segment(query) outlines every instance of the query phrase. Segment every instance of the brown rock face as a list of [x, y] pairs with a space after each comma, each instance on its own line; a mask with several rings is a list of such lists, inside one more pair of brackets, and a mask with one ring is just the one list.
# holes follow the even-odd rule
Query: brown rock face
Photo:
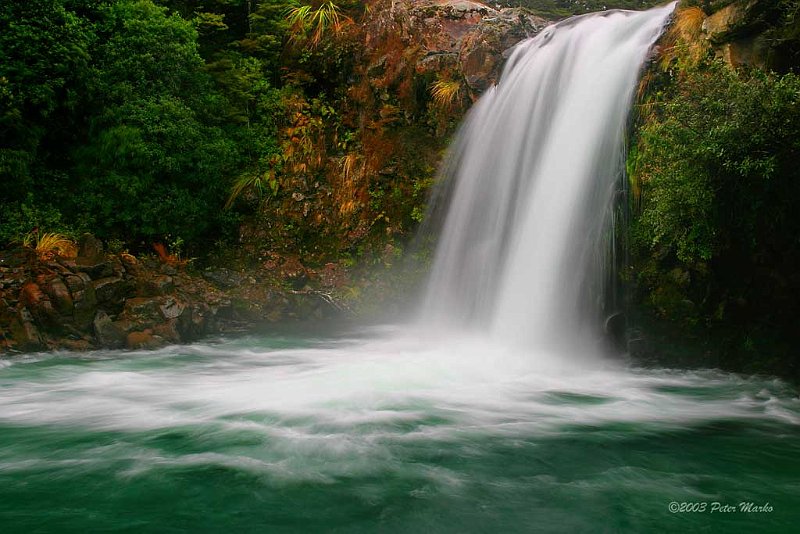
[[415, 67], [418, 73], [438, 73], [451, 66], [460, 70], [469, 88], [476, 93], [480, 93], [497, 81], [504, 58], [508, 50], [522, 40], [533, 36], [551, 22], [533, 15], [523, 9], [515, 8], [495, 9], [483, 3], [464, 0], [422, 0], [398, 3], [407, 10], [409, 23], [408, 34], [419, 39], [421, 43], [420, 57], [416, 61]]
[[90, 278], [84, 273], [78, 273], [66, 278], [67, 285], [70, 289], [74, 305], [74, 310], [73, 317], [75, 325], [80, 329], [86, 329], [91, 323], [96, 311], [97, 303], [96, 295]]
[[267, 270], [245, 273], [221, 269], [199, 275], [172, 268], [166, 274], [163, 263], [149, 258], [139, 260], [127, 254], [102, 255], [102, 244], [84, 236], [83, 256], [74, 261], [43, 261], [31, 255], [0, 251], [0, 351], [34, 351], [61, 348], [76, 350], [107, 348], [153, 349], [168, 343], [189, 342], [210, 334], [242, 330], [260, 323], [294, 317], [306, 319], [313, 315], [302, 310], [307, 301], [318, 301], [312, 289], [297, 292], [273, 285], [282, 278], [285, 282], [294, 278], [310, 279], [313, 272], [296, 259], [272, 268], [280, 273]]
[[38, 284], [33, 282], [29, 282], [24, 285], [20, 294], [20, 302], [29, 310], [32, 317], [38, 322], [51, 327], [56, 326], [59, 322], [59, 315], [53, 306], [48, 296], [42, 290]]
[[74, 309], [74, 304], [70, 290], [62, 279], [58, 277], [54, 277], [48, 281], [45, 290], [57, 312], [63, 316], [71, 316]]
[[367, 25], [366, 48], [374, 54], [366, 68], [371, 87], [387, 89], [389, 93], [397, 91], [402, 101], [405, 86], [413, 85], [408, 73], [415, 73], [417, 77], [448, 75], [466, 82], [472, 98], [497, 81], [505, 52], [520, 41], [537, 33], [550, 22], [521, 8], [495, 9], [483, 3], [466, 0], [400, 0], [391, 3], [391, 8], [376, 9]]
[[759, 3], [759, 0], [748, 0], [735, 2], [723, 8], [709, 16], [703, 23], [702, 28], [705, 33], [710, 40], [719, 42], [731, 37], [731, 34], [736, 31], [744, 31], [747, 21], [751, 18], [750, 13]]
[[116, 312], [120, 311], [126, 299], [135, 294], [135, 286], [129, 281], [117, 276], [109, 276], [92, 282], [98, 303], [112, 312]]
[[154, 335], [152, 331], [148, 329], [149, 330], [132, 332], [127, 335], [126, 346], [129, 349], [138, 350], [142, 349], [151, 350], [164, 346], [165, 342], [160, 336]]
[[78, 244], [78, 259], [93, 261], [101, 260], [104, 255], [102, 242], [92, 235], [87, 233], [80, 237]]
[[124, 333], [111, 319], [104, 311], [98, 311], [93, 322], [93, 328], [95, 336], [98, 341], [102, 346], [110, 348], [121, 348], [125, 346], [126, 342], [126, 337]]
[[10, 326], [11, 333], [18, 349], [25, 351], [33, 351], [42, 350], [45, 346], [41, 336], [35, 324], [34, 318], [27, 308], [23, 308], [18, 311], [17, 316], [12, 319]]
[[[783, 54], [779, 48], [790, 44], [784, 37], [778, 38], [770, 32], [782, 23], [787, 15], [780, 3], [773, 0], [737, 0], [709, 15], [702, 24], [702, 29], [706, 38], [716, 49], [718, 56], [733, 67], [752, 66], [781, 70], [785, 68]], [[796, 46], [796, 31], [793, 38]]]

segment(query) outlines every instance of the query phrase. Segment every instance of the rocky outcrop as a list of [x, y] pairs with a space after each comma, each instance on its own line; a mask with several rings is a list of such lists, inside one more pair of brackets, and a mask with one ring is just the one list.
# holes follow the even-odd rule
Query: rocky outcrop
[[711, 13], [703, 22], [702, 29], [706, 39], [712, 44], [717, 54], [733, 67], [753, 66], [781, 71], [788, 71], [797, 64], [799, 45], [797, 38], [797, 14], [786, 13], [780, 3], [773, 0], [737, 0]]
[[519, 8], [495, 9], [483, 3], [461, 0], [424, 0], [410, 3], [408, 9], [409, 35], [420, 35], [422, 56], [416, 63], [417, 72], [439, 73], [445, 66], [452, 66], [460, 72], [470, 90], [480, 93], [497, 81], [503, 61], [512, 47], [522, 40], [537, 33], [550, 22]]
[[346, 281], [334, 266], [327, 266], [318, 273], [305, 267], [297, 258], [273, 257], [258, 268], [246, 273], [224, 268], [217, 268], [195, 273], [163, 263], [151, 257], [140, 260], [128, 254], [107, 254], [102, 251], [102, 244], [91, 236], [85, 236], [80, 243], [80, 255], [73, 260], [59, 259], [43, 263], [23, 249], [0, 252], [0, 352], [17, 351], [25, 352], [61, 348], [83, 350], [98, 348], [152, 349], [169, 343], [185, 343], [208, 335], [245, 330], [262, 324], [288, 320], [317, 319], [340, 313], [344, 309], [330, 293]]
[[[409, 69], [417, 75], [434, 75], [451, 74], [455, 77], [463, 79], [472, 96], [476, 96], [497, 81], [503, 62], [512, 47], [524, 39], [533, 36], [551, 22], [522, 8], [509, 8], [495, 9], [484, 3], [467, 0], [401, 0], [392, 2], [391, 7], [375, 14], [370, 21], [366, 37], [367, 48], [381, 53], [372, 58], [367, 70], [374, 86], [389, 85], [401, 76], [404, 69]], [[394, 47], [386, 41], [396, 41]]]

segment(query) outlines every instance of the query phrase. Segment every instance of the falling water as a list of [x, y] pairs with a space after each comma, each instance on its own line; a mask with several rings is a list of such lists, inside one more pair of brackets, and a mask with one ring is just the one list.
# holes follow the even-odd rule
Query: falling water
[[471, 112], [454, 145], [444, 175], [451, 195], [424, 307], [426, 321], [481, 330], [506, 343], [537, 348], [591, 340], [596, 334], [598, 304], [602, 299], [609, 240], [614, 192], [622, 182], [624, 133], [637, 78], [649, 52], [673, 10], [675, 3], [645, 12], [612, 11], [574, 18], [549, 28], [516, 47], [497, 86], [484, 95]]

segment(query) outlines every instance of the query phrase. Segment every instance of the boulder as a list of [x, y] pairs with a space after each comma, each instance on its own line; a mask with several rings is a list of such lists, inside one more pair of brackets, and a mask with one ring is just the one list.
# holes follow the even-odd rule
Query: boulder
[[140, 296], [161, 296], [166, 295], [174, 291], [175, 285], [173, 277], [165, 274], [157, 274], [152, 276], [144, 277], [139, 278], [137, 291]]
[[35, 324], [33, 316], [27, 308], [21, 308], [12, 322], [10, 326], [11, 334], [15, 346], [18, 350], [25, 351], [35, 351], [44, 350], [46, 346]]
[[458, 66], [469, 89], [478, 94], [497, 82], [506, 50], [521, 41], [536, 34], [551, 22], [520, 8], [509, 8], [495, 9], [483, 3], [461, 0], [423, 0], [411, 2], [399, 2], [408, 12], [409, 27], [407, 33], [411, 40], [420, 40], [423, 55], [417, 59], [415, 69], [418, 74], [430, 73], [437, 74]]
[[114, 265], [110, 262], [103, 259], [98, 260], [94, 259], [78, 258], [72, 263], [71, 267], [73, 271], [86, 273], [93, 281], [112, 276], [114, 273]]
[[172, 297], [166, 297], [159, 306], [159, 309], [163, 317], [168, 320], [175, 319], [179, 317], [184, 311], [186, 307], [183, 303]]
[[95, 281], [91, 283], [94, 289], [98, 304], [115, 312], [121, 310], [125, 300], [135, 295], [135, 287], [133, 283], [118, 276], [110, 276]]
[[29, 310], [31, 315], [36, 322], [41, 325], [52, 327], [59, 325], [60, 321], [59, 315], [51, 303], [50, 299], [37, 283], [29, 281], [23, 285], [19, 296], [21, 304]]
[[97, 312], [93, 321], [93, 329], [95, 337], [99, 346], [114, 349], [121, 348], [126, 345], [126, 335], [111, 319], [103, 310]]
[[63, 279], [59, 277], [52, 277], [44, 287], [45, 291], [49, 297], [52, 304], [58, 313], [63, 316], [73, 316], [74, 304], [71, 292]]
[[228, 289], [240, 286], [244, 281], [245, 277], [237, 272], [223, 268], [207, 268], [201, 276], [220, 289]]
[[309, 279], [309, 274], [306, 268], [297, 257], [287, 257], [280, 269], [281, 276], [293, 289], [298, 290], [302, 289], [307, 283]]
[[90, 278], [86, 273], [79, 273], [74, 276], [66, 277], [65, 282], [70, 290], [73, 301], [73, 321], [76, 327], [80, 329], [88, 329], [92, 322], [97, 308], [97, 301], [95, 291]]
[[769, 34], [769, 30], [776, 27], [785, 16], [779, 3], [772, 0], [738, 0], [713, 13], [704, 20], [702, 28], [706, 38], [715, 46], [718, 56], [733, 67], [747, 66], [774, 67], [773, 63], [780, 60], [776, 47], [780, 45], [781, 40]]
[[91, 234], [85, 233], [80, 238], [78, 242], [78, 258], [83, 260], [96, 262], [103, 259], [104, 255], [103, 245], [102, 242]]
[[749, 22], [752, 18], [752, 11], [760, 2], [760, 0], [746, 0], [744, 1], [736, 1], [712, 14], [703, 21], [702, 29], [708, 39], [714, 42], [720, 42], [733, 37], [735, 33], [744, 31], [747, 27]]
[[139, 271], [141, 267], [138, 261], [135, 257], [130, 254], [126, 253], [119, 254], [119, 258], [126, 272], [130, 274], [135, 276]]
[[154, 335], [159, 337], [170, 343], [181, 343], [182, 338], [178, 331], [177, 325], [178, 321], [177, 319], [171, 319], [159, 325], [154, 326], [152, 330]]
[[184, 311], [177, 319], [176, 328], [183, 341], [191, 341], [200, 338], [213, 332], [219, 332], [219, 326], [217, 318], [218, 307], [212, 306], [204, 302], [193, 302], [191, 306], [187, 306]]
[[143, 330], [154, 326], [161, 323], [165, 319], [161, 312], [161, 305], [164, 304], [163, 297], [138, 297], [129, 299], [125, 302], [123, 311], [120, 316], [120, 320], [124, 320], [128, 321], [138, 329]]
[[151, 350], [156, 349], [164, 345], [165, 343], [164, 339], [159, 336], [153, 334], [152, 330], [148, 330], [142, 331], [135, 331], [128, 334], [126, 340], [126, 347], [133, 350], [142, 349]]

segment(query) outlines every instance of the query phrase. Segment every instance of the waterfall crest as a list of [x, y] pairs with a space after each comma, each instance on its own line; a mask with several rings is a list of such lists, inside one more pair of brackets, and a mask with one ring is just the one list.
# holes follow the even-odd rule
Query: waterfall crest
[[448, 205], [423, 306], [423, 322], [441, 327], [468, 328], [519, 346], [554, 348], [597, 339], [597, 310], [603, 297], [609, 244], [614, 195], [620, 184], [624, 166], [624, 136], [629, 110], [642, 66], [674, 8], [674, 3], [644, 12], [612, 11], [572, 18], [543, 30], [540, 34], [518, 45], [509, 59], [498, 85], [483, 95], [470, 112], [452, 148], [442, 176], [448, 191]]

